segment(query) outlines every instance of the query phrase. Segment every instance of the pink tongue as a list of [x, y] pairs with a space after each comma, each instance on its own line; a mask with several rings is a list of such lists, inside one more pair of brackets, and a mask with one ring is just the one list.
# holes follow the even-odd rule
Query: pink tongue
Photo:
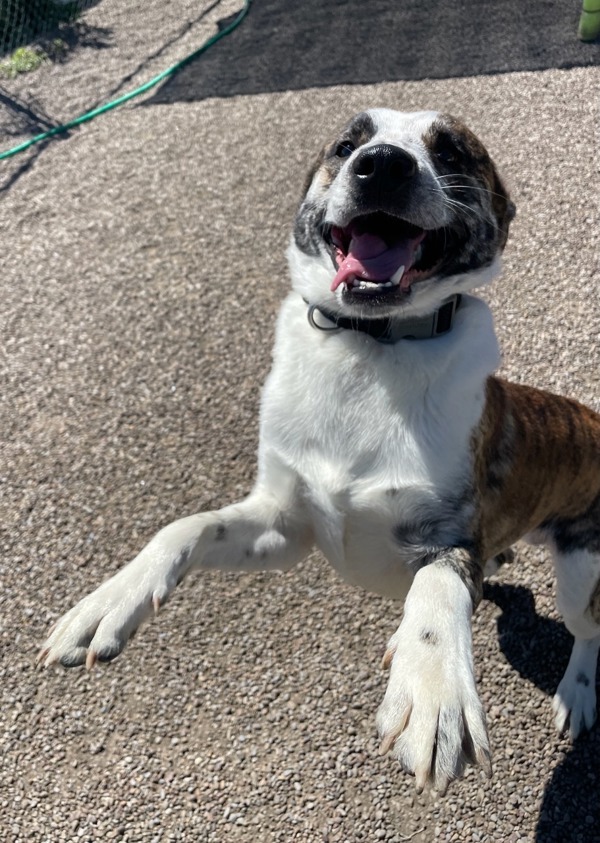
[[414, 252], [422, 236], [400, 242], [392, 247], [388, 247], [382, 238], [372, 233], [356, 234], [352, 237], [347, 255], [340, 264], [330, 290], [335, 291], [339, 286], [353, 276], [376, 282], [384, 282], [390, 279], [401, 266], [408, 269], [412, 263]]

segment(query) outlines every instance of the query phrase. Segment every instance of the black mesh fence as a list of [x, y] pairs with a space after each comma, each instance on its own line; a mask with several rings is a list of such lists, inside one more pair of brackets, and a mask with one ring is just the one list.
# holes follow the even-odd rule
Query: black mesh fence
[[85, 9], [96, 4], [99, 0], [0, 0], [0, 56], [11, 52], [18, 47], [28, 44], [37, 37], [48, 34], [58, 27], [60, 23], [73, 20]]

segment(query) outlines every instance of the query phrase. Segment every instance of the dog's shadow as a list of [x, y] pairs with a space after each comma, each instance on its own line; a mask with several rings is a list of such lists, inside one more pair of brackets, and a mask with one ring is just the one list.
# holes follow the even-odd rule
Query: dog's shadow
[[[561, 622], [537, 615], [533, 595], [526, 587], [488, 581], [484, 586], [484, 599], [491, 601], [503, 611], [497, 620], [499, 643], [503, 653], [520, 675], [533, 682], [549, 696], [553, 695], [568, 663], [573, 640]], [[555, 768], [545, 790], [534, 838], [538, 843], [578, 841], [585, 843], [600, 843], [600, 805], [599, 792], [600, 770], [597, 762], [600, 751], [600, 730], [597, 725], [592, 731], [581, 736]]]

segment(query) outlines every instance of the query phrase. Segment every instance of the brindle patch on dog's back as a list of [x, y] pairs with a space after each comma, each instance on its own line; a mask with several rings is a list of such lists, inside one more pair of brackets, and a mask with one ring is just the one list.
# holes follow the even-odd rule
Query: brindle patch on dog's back
[[594, 525], [600, 542], [600, 416], [578, 402], [525, 386], [490, 377], [487, 383], [485, 408], [475, 442], [475, 484], [481, 505], [476, 530], [483, 560], [492, 557], [527, 533], [540, 529], [557, 542], [568, 535], [572, 548], [588, 546]]

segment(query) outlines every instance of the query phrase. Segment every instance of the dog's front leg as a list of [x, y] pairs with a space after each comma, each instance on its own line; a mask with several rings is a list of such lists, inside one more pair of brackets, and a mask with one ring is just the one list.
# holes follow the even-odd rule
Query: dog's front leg
[[385, 696], [377, 715], [377, 725], [382, 741], [382, 754], [389, 750], [407, 772], [414, 773], [418, 790], [429, 784], [443, 794], [451, 781], [462, 774], [467, 763], [479, 763], [491, 775], [490, 753], [484, 713], [476, 689], [473, 667], [471, 635], [471, 614], [481, 590], [481, 570], [466, 550], [451, 548], [442, 552], [431, 562], [418, 570], [406, 600], [402, 622], [390, 641], [384, 660], [385, 667], [391, 665], [390, 679]]
[[119, 654], [142, 622], [161, 606], [190, 569], [195, 568], [247, 571], [266, 570], [287, 570], [309, 552], [313, 539], [297, 499], [291, 497], [284, 505], [268, 491], [259, 488], [242, 502], [217, 511], [194, 515], [174, 522], [159, 532], [133, 561], [83, 599], [58, 620], [38, 656], [38, 663], [45, 667], [57, 661], [68, 667], [85, 663], [89, 669], [97, 661], [109, 661]]

